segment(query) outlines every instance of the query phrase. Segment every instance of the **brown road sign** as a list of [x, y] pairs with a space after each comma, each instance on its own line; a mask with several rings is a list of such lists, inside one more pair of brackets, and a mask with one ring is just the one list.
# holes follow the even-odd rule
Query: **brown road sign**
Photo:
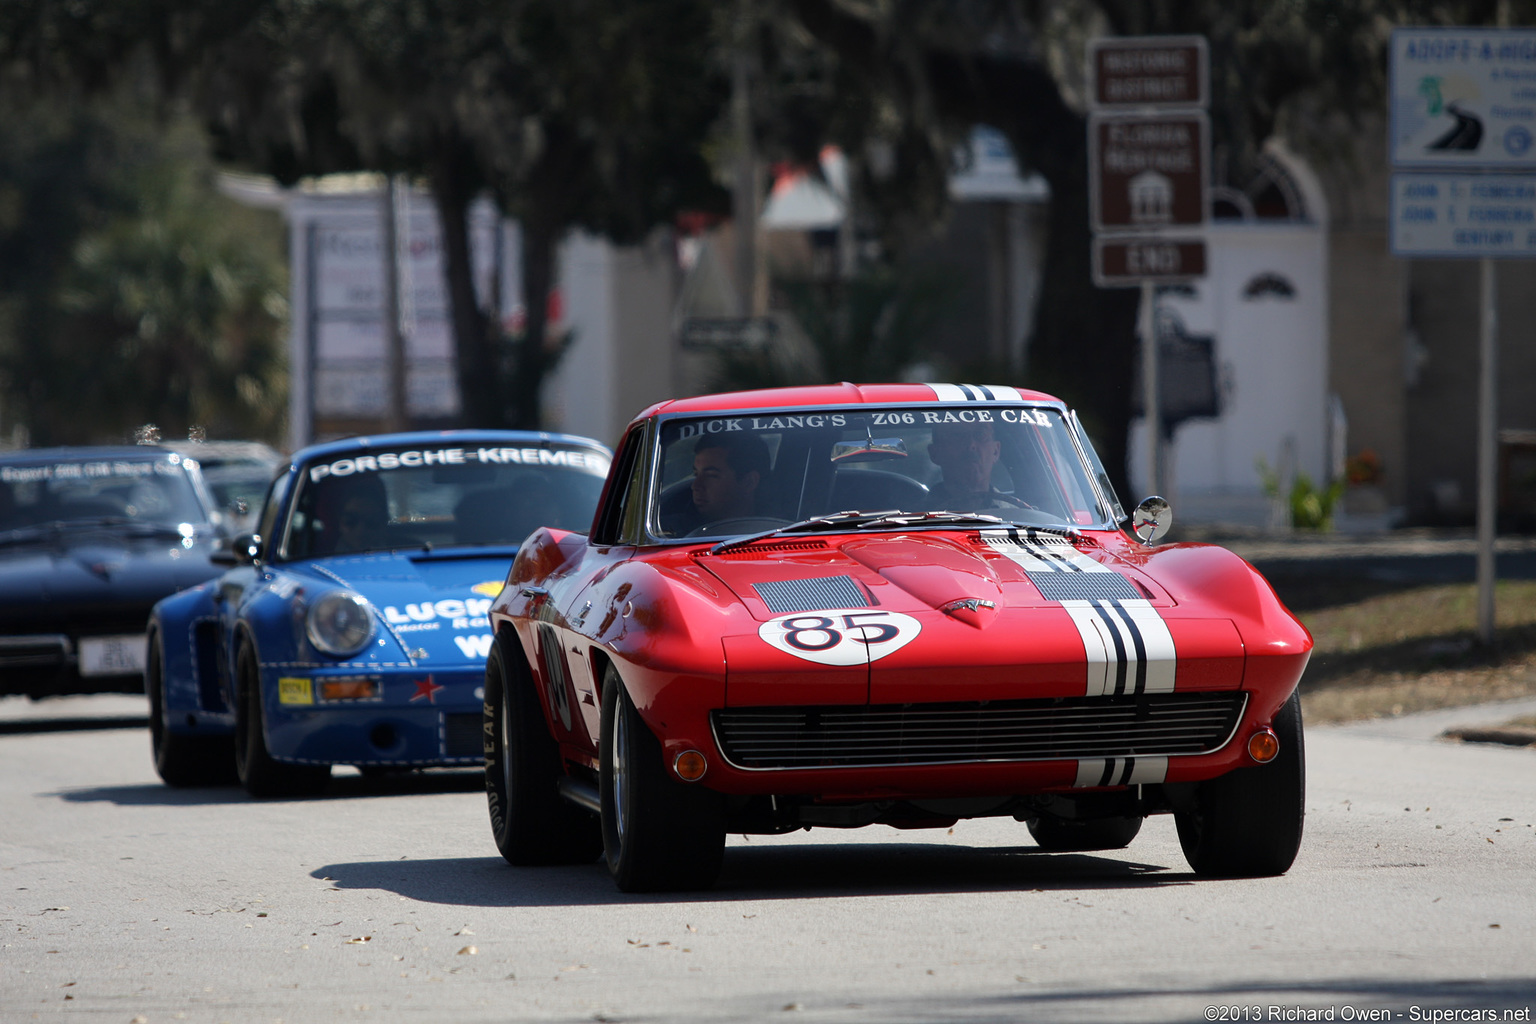
[[1153, 36], [1149, 37], [1111, 37], [1090, 40], [1088, 73], [1094, 108], [1121, 109], [1147, 107], [1205, 107], [1208, 101], [1208, 61], [1206, 40], [1201, 36]]
[[1158, 283], [1173, 283], [1201, 278], [1206, 274], [1206, 245], [1203, 239], [1153, 236], [1095, 238], [1093, 272], [1094, 282], [1101, 287], [1132, 286], [1147, 281]]
[[1089, 137], [1091, 225], [1094, 231], [1147, 231], [1200, 226], [1206, 222], [1208, 173], [1208, 120], [1203, 111], [1132, 116], [1095, 114], [1090, 118]]

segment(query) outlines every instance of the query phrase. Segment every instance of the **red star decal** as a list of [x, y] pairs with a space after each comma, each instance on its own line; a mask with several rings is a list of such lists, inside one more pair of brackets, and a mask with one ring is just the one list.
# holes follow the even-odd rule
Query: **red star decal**
[[435, 694], [445, 687], [435, 683], [432, 677], [428, 675], [426, 679], [413, 681], [416, 687], [416, 693], [408, 700], [412, 702], [424, 698], [435, 705]]

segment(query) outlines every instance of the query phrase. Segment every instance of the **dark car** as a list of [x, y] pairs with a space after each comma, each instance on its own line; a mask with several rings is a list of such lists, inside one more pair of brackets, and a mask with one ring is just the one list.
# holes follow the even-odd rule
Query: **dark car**
[[152, 446], [35, 449], [0, 454], [0, 694], [25, 694], [33, 698], [67, 694], [142, 691], [148, 616], [157, 600], [208, 579], [218, 571], [208, 556], [222, 534], [215, 522], [212, 499], [196, 467], [174, 451]]
[[246, 441], [165, 441], [164, 446], [196, 461], [216, 507], [226, 520], [231, 533], [254, 531], [261, 502], [274, 476], [285, 464], [283, 456], [265, 443]]

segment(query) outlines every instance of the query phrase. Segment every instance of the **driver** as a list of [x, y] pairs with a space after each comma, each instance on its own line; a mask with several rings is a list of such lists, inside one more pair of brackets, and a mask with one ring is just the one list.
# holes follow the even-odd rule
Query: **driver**
[[1000, 442], [996, 439], [991, 422], [936, 424], [927, 450], [929, 458], [942, 471], [942, 481], [930, 490], [930, 504], [933, 509], [970, 512], [1007, 507], [1016, 508], [1021, 504], [991, 485], [992, 471], [1000, 456]]
[[771, 467], [767, 445], [754, 433], [705, 434], [694, 447], [694, 477], [691, 487], [692, 501], [701, 523], [752, 516], [756, 513], [757, 490]]

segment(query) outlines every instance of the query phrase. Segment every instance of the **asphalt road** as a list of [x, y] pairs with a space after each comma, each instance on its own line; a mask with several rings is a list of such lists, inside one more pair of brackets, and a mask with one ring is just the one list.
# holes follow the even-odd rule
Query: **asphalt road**
[[104, 1022], [555, 1021], [997, 1022], [1360, 1019], [1431, 1020], [1448, 1011], [1495, 1010], [1494, 1019], [1530, 1020], [1536, 995], [1536, 749], [1453, 744], [1433, 739], [1447, 725], [1500, 721], [1518, 708], [1307, 731], [1310, 780], [1307, 833], [1297, 865], [1281, 879], [1198, 881], [1187, 872], [1170, 819], [1154, 818], [1128, 850], [1108, 855], [1042, 854], [1013, 821], [961, 822], [951, 834], [872, 829], [731, 840], [721, 886], [701, 895], [631, 897], [616, 892], [600, 866], [515, 871], [496, 856], [475, 774], [420, 776], [387, 785], [340, 774], [323, 799], [254, 803], [237, 790], [173, 791], [159, 785], [149, 764], [142, 700], [112, 697], [47, 703], [0, 701], [0, 1022], [78, 1018]]

